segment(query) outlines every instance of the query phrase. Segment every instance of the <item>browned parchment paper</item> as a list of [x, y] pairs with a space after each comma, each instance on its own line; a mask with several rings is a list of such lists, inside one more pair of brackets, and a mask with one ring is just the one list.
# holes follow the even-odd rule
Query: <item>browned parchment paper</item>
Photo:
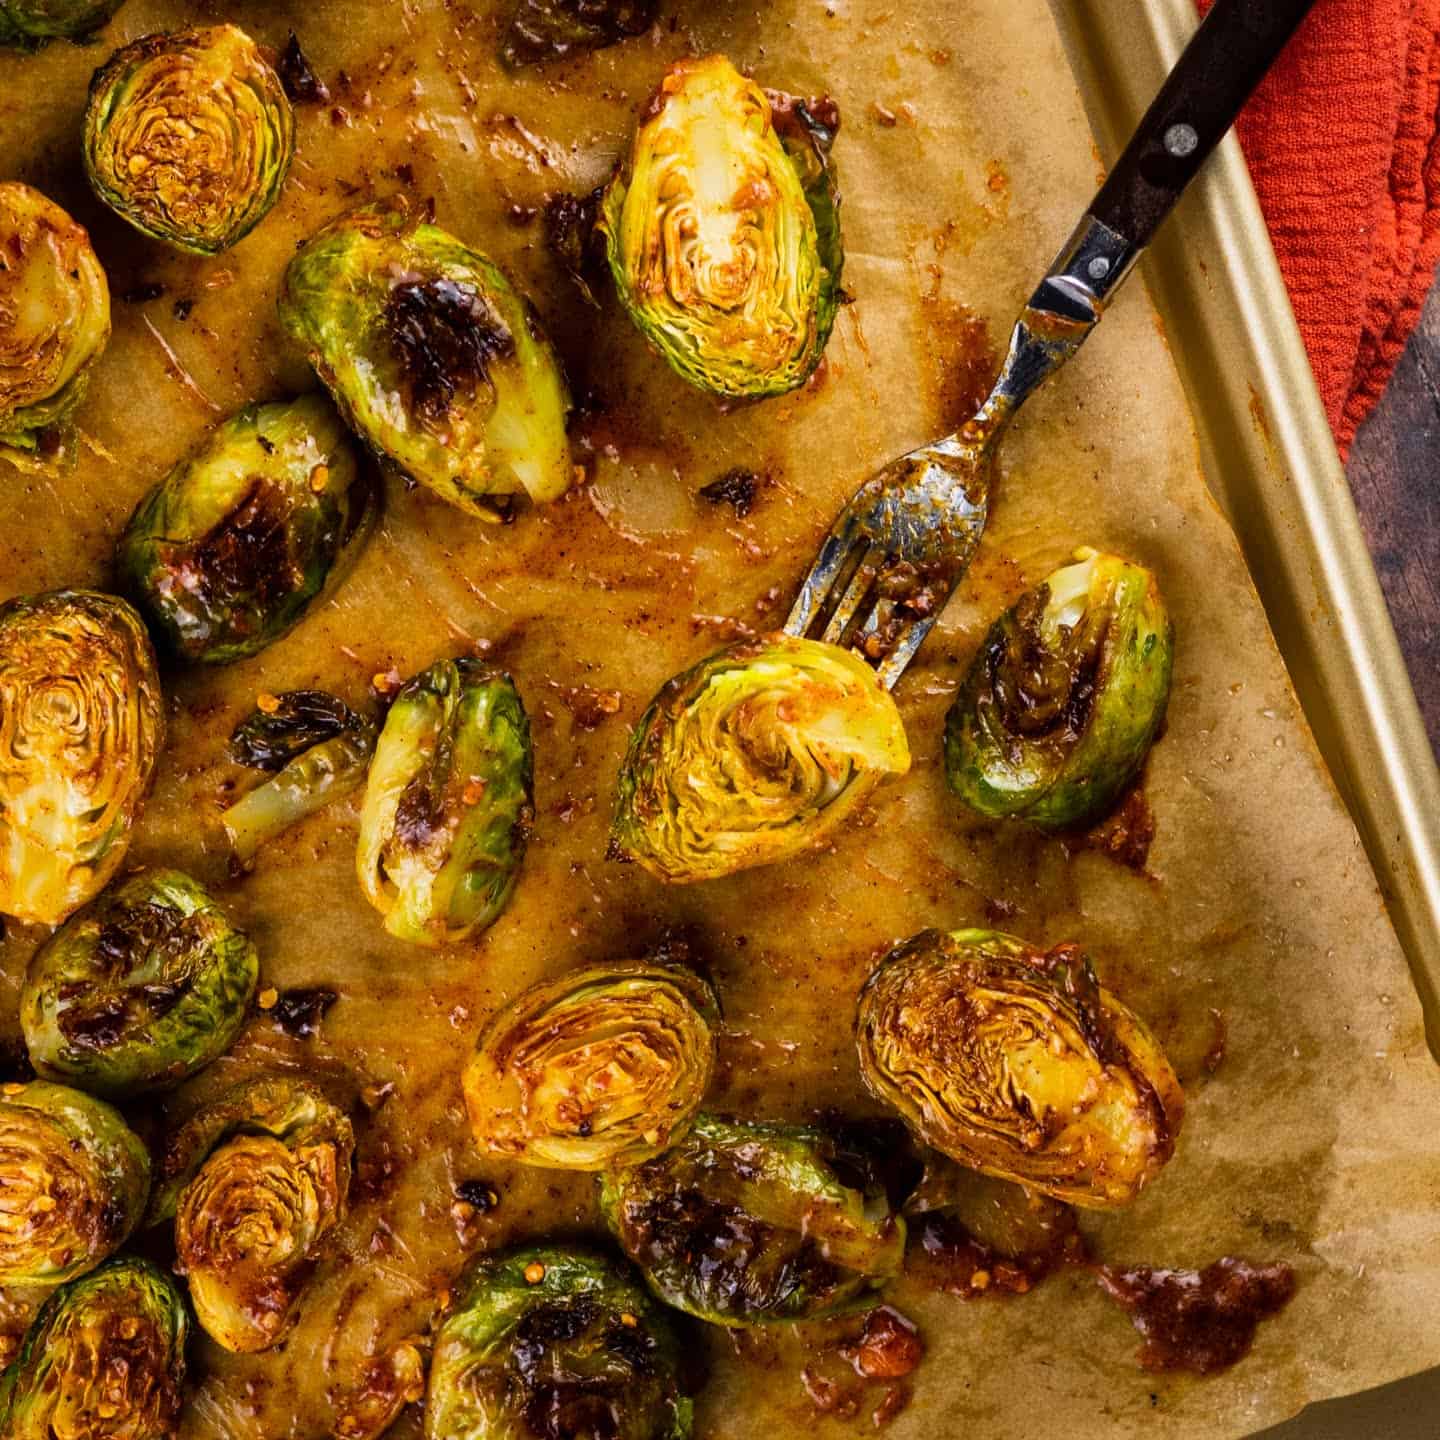
[[[191, 1094], [264, 1062], [322, 1067], [395, 1089], [363, 1129], [358, 1203], [284, 1350], [240, 1359], [197, 1343], [188, 1436], [318, 1440], [366, 1356], [425, 1328], [468, 1251], [450, 1216], [453, 1184], [483, 1175], [502, 1203], [467, 1232], [469, 1247], [597, 1224], [590, 1178], [505, 1169], [471, 1151], [457, 1073], [485, 1016], [523, 984], [586, 960], [626, 953], [684, 923], [719, 984], [729, 1019], [715, 1104], [766, 1117], [804, 1117], [827, 1105], [865, 1114], [848, 1031], [853, 997], [878, 948], [923, 926], [1002, 923], [1043, 943], [1083, 941], [1106, 979], [1160, 1030], [1187, 1085], [1190, 1107], [1176, 1160], [1133, 1210], [1084, 1224], [1104, 1260], [1199, 1266], [1227, 1252], [1294, 1263], [1300, 1294], [1235, 1371], [1206, 1381], [1142, 1374], [1129, 1321], [1081, 1273], [1058, 1277], [1021, 1300], [962, 1302], [899, 1285], [894, 1300], [920, 1322], [930, 1351], [893, 1438], [1242, 1434], [1328, 1395], [1440, 1363], [1440, 1142], [1437, 1074], [1423, 1046], [1418, 1006], [1359, 844], [1311, 745], [1232, 538], [1204, 490], [1182, 394], [1141, 285], [1130, 286], [1080, 359], [1027, 411], [1008, 444], [995, 516], [975, 569], [899, 690], [916, 765], [829, 854], [699, 887], [668, 889], [603, 857], [611, 786], [628, 727], [661, 681], [718, 643], [705, 616], [774, 625], [835, 508], [874, 466], [945, 428], [985, 367], [983, 330], [997, 338], [1092, 191], [1098, 162], [1044, 0], [779, 0], [763, 6], [668, 0], [675, 24], [617, 49], [512, 79], [498, 71], [494, 17], [466, 0], [130, 1], [98, 47], [0, 57], [0, 176], [39, 184], [90, 226], [117, 295], [115, 335], [80, 419], [90, 441], [75, 472], [50, 482], [6, 474], [0, 490], [0, 593], [107, 580], [112, 542], [134, 501], [223, 413], [314, 383], [274, 322], [276, 281], [297, 239], [354, 202], [402, 187], [435, 200], [439, 221], [499, 259], [527, 288], [561, 344], [576, 388], [602, 407], [577, 451], [591, 477], [567, 502], [496, 529], [396, 486], [382, 530], [337, 598], [264, 656], [224, 671], [171, 677], [172, 739], [132, 858], [178, 864], [214, 886], [260, 945], [268, 985], [331, 984], [342, 996], [309, 1046], [286, 1040], [264, 1017]], [[653, 359], [613, 303], [587, 311], [548, 258], [527, 206], [601, 180], [662, 65], [688, 50], [724, 49], [768, 85], [837, 97], [849, 290], [822, 380], [807, 393], [727, 413]], [[433, 954], [389, 940], [355, 884], [353, 804], [341, 806], [266, 850], [252, 876], [232, 882], [217, 820], [225, 736], [259, 691], [320, 684], [357, 699], [378, 670], [403, 673], [483, 640], [513, 669], [536, 723], [538, 827], [515, 903], [479, 943]], [[1159, 825], [1149, 875], [960, 813], [940, 777], [941, 717], [987, 620], [1081, 542], [1118, 549], [1156, 568], [1178, 624], [1178, 663], [1168, 731], [1150, 763], [1146, 791]], [[277, 46], [293, 26], [334, 99], [301, 112], [299, 158], [278, 211], [233, 252], [210, 262], [174, 255], [133, 235], [87, 195], [77, 156], [85, 82], [111, 46], [151, 29], [230, 17]], [[715, 1373], [698, 1409], [707, 1440], [870, 1433], [870, 1418], [817, 1419], [787, 1349], [710, 1339]], [[743, 521], [696, 498], [698, 487], [737, 464], [766, 475], [755, 511]], [[37, 934], [14, 927], [4, 943], [0, 1017], [13, 1032], [16, 989]], [[586, 731], [566, 703], [580, 685], [620, 693], [619, 714]], [[1229, 1027], [1224, 1063], [1206, 1075], [1215, 1011]]]

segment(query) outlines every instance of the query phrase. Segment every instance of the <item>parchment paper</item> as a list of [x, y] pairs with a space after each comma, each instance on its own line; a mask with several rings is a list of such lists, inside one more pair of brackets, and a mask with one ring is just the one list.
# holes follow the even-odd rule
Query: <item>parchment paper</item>
[[[1130, 1323], [1083, 1274], [1064, 1274], [1019, 1300], [965, 1302], [899, 1285], [892, 1298], [921, 1324], [929, 1352], [892, 1437], [1232, 1435], [1281, 1419], [1309, 1401], [1440, 1363], [1440, 1083], [1422, 1042], [1419, 1007], [1355, 833], [1321, 769], [1232, 538], [1204, 489], [1182, 394], [1142, 286], [1130, 285], [1079, 360], [1030, 408], [1008, 440], [995, 515], [972, 574], [898, 690], [916, 764], [828, 854], [702, 886], [671, 890], [603, 858], [611, 789], [628, 728], [660, 682], [719, 643], [705, 616], [774, 626], [833, 513], [862, 476], [957, 419], [1017, 307], [1093, 191], [1098, 161], [1044, 0], [936, 0], [888, 9], [860, 0], [667, 4], [677, 23], [617, 49], [511, 79], [495, 65], [496, 21], [461, 0], [200, 3], [130, 0], [99, 46], [0, 56], [0, 176], [38, 184], [89, 225], [117, 296], [115, 335], [80, 418], [89, 442], [76, 471], [51, 483], [6, 474], [0, 493], [0, 593], [106, 582], [113, 540], [137, 498], [223, 413], [314, 384], [273, 318], [277, 279], [298, 238], [355, 202], [402, 187], [435, 201], [439, 221], [495, 257], [529, 290], [596, 412], [576, 444], [590, 478], [568, 501], [498, 529], [393, 486], [383, 528], [336, 599], [265, 655], [227, 670], [169, 676], [173, 735], [132, 858], [180, 865], [216, 889], [259, 944], [268, 985], [332, 985], [342, 996], [308, 1046], [258, 1016], [240, 1047], [174, 1104], [264, 1062], [296, 1064], [395, 1089], [363, 1126], [357, 1203], [283, 1350], [241, 1359], [197, 1343], [188, 1436], [319, 1438], [366, 1357], [426, 1327], [469, 1250], [521, 1236], [596, 1229], [591, 1180], [492, 1165], [468, 1144], [458, 1071], [485, 1017], [520, 986], [584, 960], [627, 954], [681, 923], [719, 985], [728, 1017], [716, 1106], [795, 1119], [829, 1106], [865, 1115], [849, 1032], [854, 994], [879, 948], [922, 927], [1000, 923], [1039, 942], [1082, 941], [1105, 979], [1159, 1029], [1187, 1085], [1189, 1108], [1176, 1160], [1132, 1210], [1083, 1223], [1102, 1260], [1200, 1266], [1226, 1252], [1295, 1264], [1300, 1293], [1237, 1369], [1207, 1381], [1142, 1374]], [[688, 50], [724, 49], [770, 86], [837, 97], [849, 291], [822, 379], [806, 393], [727, 413], [652, 358], [612, 300], [589, 312], [558, 272], [522, 207], [600, 182], [664, 63]], [[219, 824], [226, 736], [258, 692], [318, 684], [359, 700], [375, 672], [412, 670], [483, 641], [514, 672], [536, 724], [538, 823], [515, 902], [480, 942], [433, 954], [387, 939], [353, 877], [354, 804], [341, 805], [266, 849], [252, 875], [231, 880]], [[1145, 876], [1089, 851], [973, 820], [946, 797], [940, 769], [941, 718], [987, 621], [1082, 542], [1123, 551], [1157, 570], [1179, 628], [1175, 695], [1145, 786], [1159, 829]], [[232, 18], [276, 46], [295, 28], [334, 102], [300, 110], [300, 155], [279, 209], [242, 245], [212, 262], [177, 256], [136, 236], [90, 199], [78, 166], [79, 125], [88, 75], [114, 44], [185, 20]], [[703, 1438], [869, 1433], [868, 1409], [849, 1422], [817, 1418], [785, 1349], [708, 1339], [714, 1372], [698, 1408]], [[756, 508], [743, 522], [695, 493], [732, 465], [765, 475]], [[13, 926], [1, 952], [0, 1018], [13, 1035], [17, 986], [38, 933]], [[500, 1190], [500, 1207], [459, 1235], [451, 1216], [454, 1183], [479, 1175]], [[589, 732], [571, 716], [566, 686], [620, 692], [620, 712]], [[1229, 1028], [1223, 1064], [1206, 1075], [1215, 1011]], [[165, 287], [150, 301], [118, 298], [148, 283]]]

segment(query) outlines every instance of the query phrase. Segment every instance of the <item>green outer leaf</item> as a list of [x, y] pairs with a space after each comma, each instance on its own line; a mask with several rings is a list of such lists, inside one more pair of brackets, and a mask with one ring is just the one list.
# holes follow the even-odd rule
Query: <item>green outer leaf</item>
[[280, 771], [222, 812], [221, 819], [237, 861], [248, 868], [261, 847], [281, 832], [363, 785], [375, 745], [374, 733], [369, 727], [344, 733], [318, 743], [289, 761]]
[[[768, 119], [762, 136], [751, 133], [745, 114], [756, 103], [770, 109], [763, 92], [720, 55], [676, 63], [666, 74], [602, 196], [598, 226], [618, 296], [635, 324], [683, 379], [701, 389], [734, 398], [758, 398], [786, 393], [804, 384], [820, 362], [838, 310], [843, 253], [839, 224], [839, 200], [832, 169], [817, 141], [817, 130], [801, 105], [782, 139]], [[803, 313], [803, 343], [772, 370], [758, 369], [743, 336], [739, 347], [723, 333], [733, 333], [740, 318], [737, 307], [702, 304], [687, 311], [676, 298], [678, 288], [640, 270], [647, 261], [666, 266], [673, 257], [649, 254], [658, 241], [644, 207], [676, 204], [674, 155], [665, 107], [701, 97], [705, 125], [731, 126], [725, 141], [738, 151], [747, 149], [765, 174], [770, 192], [770, 214], [785, 233], [777, 237], [773, 222], [765, 237], [786, 250], [780, 261]], [[763, 313], [750, 317], [749, 349], [781, 327]], [[718, 131], [695, 139], [719, 144]], [[771, 297], [778, 307], [786, 303], [780, 294]]]
[[290, 1075], [270, 1075], [240, 1082], [197, 1111], [168, 1141], [144, 1221], [150, 1227], [173, 1218], [181, 1194], [214, 1152], [234, 1135], [272, 1136], [291, 1146], [333, 1140], [343, 1148], [353, 1147], [353, 1130], [348, 1116], [317, 1086]]
[[489, 1020], [461, 1077], [475, 1143], [484, 1151], [523, 1163], [551, 1168], [597, 1170], [621, 1162], [633, 1163], [660, 1153], [685, 1132], [702, 1102], [714, 1068], [720, 1005], [709, 982], [682, 966], [643, 960], [625, 960], [581, 967], [523, 990]]
[[[246, 407], [214, 430], [138, 503], [117, 546], [117, 567], [124, 587], [142, 609], [157, 640], [177, 659], [221, 665], [254, 655], [290, 632], [314, 603], [347, 575], [374, 527], [380, 504], [373, 473], [360, 465], [338, 416], [323, 396], [312, 394], [291, 401]], [[324, 487], [317, 493], [311, 480], [323, 465]]]
[[716, 652], [665, 684], [636, 725], [618, 779], [612, 838], [617, 849], [663, 880], [684, 884], [788, 859], [831, 837], [884, 779], [907, 773], [910, 756], [900, 712], [871, 669], [851, 651], [819, 642], [776, 635]]
[[[310, 360], [352, 428], [380, 455], [466, 512], [494, 519], [492, 497], [527, 492], [535, 502], [555, 500], [571, 486], [573, 475], [565, 424], [570, 402], [558, 360], [533, 311], [496, 264], [439, 227], [418, 221], [401, 195], [343, 215], [309, 239], [286, 268], [278, 313], [286, 333], [306, 347]], [[415, 405], [386, 318], [395, 288], [403, 282], [449, 281], [473, 297], [491, 315], [513, 352], [491, 354], [471, 395], [457, 389], [442, 421], [426, 417]]]
[[[876, 1182], [863, 1191], [846, 1184], [831, 1163], [834, 1145], [822, 1131], [809, 1127], [729, 1121], [702, 1113], [681, 1143], [657, 1158], [603, 1175], [600, 1207], [613, 1234], [661, 1301], [712, 1323], [734, 1328], [812, 1320], [858, 1308], [873, 1301], [873, 1292], [901, 1272], [906, 1228]], [[726, 1243], [712, 1252], [705, 1251], [705, 1220], [737, 1213], [741, 1226], [725, 1222]], [[742, 1227], [754, 1237], [747, 1256], [738, 1236]], [[680, 1210], [700, 1229], [686, 1228], [675, 1211]], [[658, 1225], [649, 1207], [665, 1205]]]
[[[0, 1285], [52, 1283], [70, 1280], [95, 1267], [122, 1244], [142, 1217], [150, 1185], [150, 1161], [147, 1149], [112, 1106], [71, 1087], [36, 1080], [0, 1097], [0, 1153], [9, 1169], [0, 1171], [0, 1192], [6, 1211], [29, 1210], [32, 1219], [26, 1231], [0, 1245]], [[31, 1201], [44, 1194], [59, 1202], [44, 1214], [31, 1209]], [[66, 1206], [81, 1191], [81, 1207]]]
[[54, 38], [78, 39], [91, 34], [106, 24], [120, 8], [125, 0], [0, 0], [0, 45], [36, 51]]
[[[56, 925], [102, 889], [120, 865], [149, 790], [164, 741], [165, 715], [154, 651], [139, 614], [123, 599], [93, 591], [55, 591], [35, 596], [19, 596], [0, 606], [0, 912], [25, 920]], [[48, 694], [48, 704], [28, 703], [37, 691]]]
[[32, 1063], [42, 1076], [83, 1086], [93, 1093], [119, 1098], [171, 1087], [226, 1053], [242, 1028], [258, 976], [258, 959], [254, 946], [196, 881], [174, 869], [144, 870], [107, 891], [72, 918], [33, 954], [21, 993], [21, 1022]]
[[[637, 1372], [621, 1352], [579, 1353], [563, 1340], [549, 1342], [544, 1359], [531, 1359], [531, 1368], [574, 1373], [577, 1361], [602, 1366], [608, 1358], [616, 1389], [607, 1391], [619, 1419], [615, 1440], [687, 1440], [692, 1431], [693, 1405], [682, 1389], [680, 1349], [667, 1319], [627, 1270], [608, 1258], [585, 1249], [540, 1244], [477, 1259], [463, 1277], [460, 1302], [438, 1331], [431, 1362], [425, 1411], [425, 1440], [532, 1440], [534, 1432], [524, 1419], [525, 1377], [515, 1355], [516, 1329], [526, 1317], [548, 1307], [560, 1311], [581, 1298], [597, 1305], [599, 1323], [640, 1331], [650, 1344], [651, 1373]], [[526, 1270], [538, 1264], [544, 1272], [536, 1284], [526, 1280]]]
[[386, 930], [400, 938], [428, 946], [458, 941], [491, 924], [503, 910], [516, 883], [533, 807], [533, 764], [529, 723], [514, 681], [474, 660], [440, 660], [408, 682], [392, 703], [372, 758], [360, 823], [356, 870], [367, 898], [385, 917]]
[[945, 764], [948, 786], [968, 807], [989, 818], [1015, 818], [1049, 831], [1078, 826], [1103, 816], [1137, 775], [1164, 719], [1173, 665], [1173, 628], [1151, 572], [1114, 556], [1090, 554], [1096, 563], [1090, 603], [1108, 610], [1094, 699], [1079, 739], [1040, 742], [1010, 733], [991, 697], [991, 668], [1020, 606], [1014, 607], [991, 628], [963, 681], [946, 718]]
[[[228, 24], [144, 36], [117, 50], [92, 78], [82, 132], [85, 171], [98, 198], [140, 232], [189, 253], [215, 256], [243, 239], [271, 210], [281, 194], [295, 152], [295, 116], [279, 78], [250, 37], [238, 27]], [[216, 144], [231, 145], [222, 171], [214, 154], [206, 156], [206, 185], [186, 164], [185, 147], [202, 127]], [[198, 216], [199, 192], [213, 205], [218, 203], [222, 175], [231, 187], [227, 205]], [[243, 135], [253, 136], [254, 152], [232, 148]], [[136, 181], [129, 166], [137, 158], [150, 161]], [[254, 173], [246, 175], [241, 162], [253, 159]], [[162, 177], [155, 189], [150, 186], [156, 173]]]
[[[53, 1440], [61, 1434], [94, 1440], [123, 1434], [124, 1440], [168, 1440], [178, 1433], [189, 1319], [182, 1295], [168, 1276], [144, 1258], [118, 1257], [52, 1293], [29, 1328], [18, 1356], [0, 1377], [0, 1428], [7, 1440]], [[124, 1321], [139, 1322], [139, 1334], [115, 1333]], [[138, 1408], [121, 1407], [116, 1414], [116, 1386], [127, 1401], [138, 1402]], [[163, 1360], [160, 1372], [140, 1367], [141, 1358]], [[148, 1337], [159, 1346], [158, 1358], [145, 1342]], [[107, 1383], [103, 1392], [96, 1388], [101, 1378]]]

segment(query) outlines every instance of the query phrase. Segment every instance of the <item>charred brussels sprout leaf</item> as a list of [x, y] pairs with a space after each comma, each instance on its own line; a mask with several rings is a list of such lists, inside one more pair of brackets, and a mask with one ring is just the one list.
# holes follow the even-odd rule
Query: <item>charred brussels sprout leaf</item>
[[66, 1086], [37, 1081], [0, 1094], [0, 1285], [59, 1283], [89, 1272], [122, 1244], [140, 1220], [149, 1190], [150, 1164], [146, 1148], [111, 1105]]
[[399, 196], [345, 215], [308, 240], [285, 271], [279, 315], [287, 332], [307, 348], [312, 363], [354, 428], [383, 457], [463, 510], [491, 519], [497, 498], [524, 492], [536, 501], [555, 500], [568, 489], [573, 475], [565, 429], [568, 398], [556, 356], [528, 304], [494, 263], [433, 224], [424, 223]]
[[644, 32], [654, 23], [660, 0], [518, 0], [502, 44], [501, 57], [506, 66], [514, 68], [581, 51], [603, 48]]
[[666, 683], [638, 723], [620, 773], [613, 836], [616, 849], [662, 879], [677, 882], [703, 880], [786, 859], [830, 837], [885, 778], [906, 773], [910, 756], [898, 708], [867, 665], [847, 649], [814, 641], [777, 635], [721, 651]]
[[531, 987], [507, 1005], [488, 1023], [462, 1079], [473, 1134], [483, 1149], [527, 1164], [596, 1171], [618, 1162], [634, 1162], [659, 1154], [684, 1132], [699, 1107], [713, 1070], [718, 1006], [709, 984], [683, 967], [642, 961], [588, 966]]
[[838, 218], [838, 198], [826, 153], [830, 133], [814, 122], [804, 103], [782, 98], [783, 138], [769, 96], [722, 57], [680, 61], [665, 74], [603, 198], [599, 224], [618, 294], [636, 324], [680, 375], [694, 386], [733, 398], [781, 394], [802, 385], [819, 364], [839, 303], [843, 255]]
[[224, 1348], [241, 1354], [266, 1350], [283, 1338], [327, 1235], [345, 1218], [355, 1138], [349, 1118], [316, 1087], [287, 1076], [246, 1081], [201, 1110], [170, 1139], [149, 1211], [152, 1224], [174, 1216], [177, 1272], [187, 1275], [192, 1303], [200, 1326]]
[[[65, 211], [34, 189], [18, 182], [0, 184], [0, 457], [25, 464], [51, 445], [58, 426], [71, 414], [83, 396], [91, 368], [108, 341], [111, 326], [109, 290], [106, 277], [86, 233]], [[0, 43], [4, 40], [6, 9], [0, 0]]]
[[0, 1379], [0, 1432], [9, 1440], [169, 1440], [179, 1431], [189, 1321], [182, 1296], [168, 1277], [148, 1260], [123, 1256], [60, 1288], [46, 1301], [26, 1335], [18, 1356]]
[[532, 814], [532, 757], [529, 722], [514, 682], [471, 659], [439, 661], [403, 686], [389, 709], [370, 768], [360, 823], [357, 869], [363, 892], [385, 919], [385, 929], [399, 938], [430, 946], [461, 940], [496, 920], [514, 888]]
[[1098, 983], [1086, 957], [1073, 945], [1042, 953], [1013, 936], [982, 930], [925, 931], [892, 950], [866, 983], [859, 1001], [857, 1038], [862, 1076], [874, 1096], [893, 1105], [924, 1141], [967, 1166], [1088, 1208], [1114, 1207], [1130, 1203], [1171, 1157], [1183, 1114], [1183, 1094], [1162, 1049], [1137, 1017]]
[[249, 407], [218, 427], [139, 502], [117, 547], [117, 562], [126, 590], [136, 598], [161, 643], [180, 660], [225, 664], [254, 655], [293, 629], [319, 595], [341, 578], [373, 528], [378, 496], [369, 473], [361, 468], [340, 419], [324, 397], [312, 394], [293, 401]]
[[21, 1021], [31, 1061], [39, 1073], [115, 1099], [173, 1086], [229, 1050], [241, 1027], [259, 974], [255, 948], [198, 883], [179, 871], [145, 870], [118, 884], [75, 915], [32, 957], [21, 994]]
[[125, 601], [95, 591], [61, 591], [14, 599], [0, 607], [0, 912], [28, 921], [56, 924], [100, 891], [121, 863], [153, 777], [164, 734], [164, 711], [154, 653], [140, 617]]
[[0, 45], [26, 49], [38, 49], [54, 38], [80, 39], [103, 27], [121, 7], [125, 0], [0, 0]]
[[1049, 830], [1092, 821], [1108, 810], [1138, 773], [1163, 720], [1172, 672], [1172, 628], [1152, 573], [1116, 557], [1082, 547], [1075, 560], [1028, 593], [991, 628], [947, 716], [945, 755], [949, 787], [972, 809], [990, 818], [1015, 817]]
[[229, 747], [232, 760], [249, 767], [278, 772], [225, 810], [221, 817], [237, 861], [247, 866], [267, 840], [335, 800], [359, 788], [364, 781], [375, 743], [376, 728], [335, 696], [319, 691], [294, 691], [274, 698], [271, 706], [256, 709], [233, 733]]
[[893, 1212], [880, 1180], [850, 1164], [852, 1157], [824, 1132], [805, 1127], [732, 1122], [701, 1114], [687, 1136], [665, 1155], [604, 1176], [601, 1201], [606, 1218], [622, 1249], [640, 1267], [654, 1292], [666, 1303], [713, 1323], [734, 1327], [818, 1319], [861, 1305], [903, 1267], [905, 1222]]
[[527, 1440], [531, 1437], [605, 1436], [609, 1440], [687, 1440], [692, 1431], [692, 1402], [683, 1387], [678, 1344], [664, 1315], [640, 1286], [614, 1262], [584, 1250], [537, 1245], [477, 1260], [464, 1279], [461, 1301], [438, 1332], [431, 1362], [424, 1425], [425, 1440]]
[[279, 78], [246, 33], [231, 24], [142, 37], [117, 51], [93, 77], [84, 121], [83, 154], [86, 171], [98, 197], [142, 233], [189, 252], [213, 256], [238, 242], [262, 220], [279, 198], [295, 149], [294, 115]]
[[370, 727], [340, 697], [320, 690], [296, 690], [265, 699], [234, 729], [228, 747], [230, 758], [238, 765], [273, 773], [283, 770], [288, 764], [314, 746], [347, 733], [362, 731]]

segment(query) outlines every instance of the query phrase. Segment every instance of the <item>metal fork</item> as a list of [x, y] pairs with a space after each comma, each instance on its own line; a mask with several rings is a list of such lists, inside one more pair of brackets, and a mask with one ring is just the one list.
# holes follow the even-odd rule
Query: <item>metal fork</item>
[[1316, 0], [1217, 0], [1159, 91], [1109, 177], [1024, 308], [1013, 330], [999, 376], [979, 410], [954, 433], [910, 452], [887, 465], [858, 489], [825, 538], [784, 626], [785, 633], [850, 644], [875, 665], [882, 685], [891, 689], [917, 651], [967, 569], [988, 520], [994, 456], [1008, 425], [1025, 400], [1079, 348], [1159, 227]]

